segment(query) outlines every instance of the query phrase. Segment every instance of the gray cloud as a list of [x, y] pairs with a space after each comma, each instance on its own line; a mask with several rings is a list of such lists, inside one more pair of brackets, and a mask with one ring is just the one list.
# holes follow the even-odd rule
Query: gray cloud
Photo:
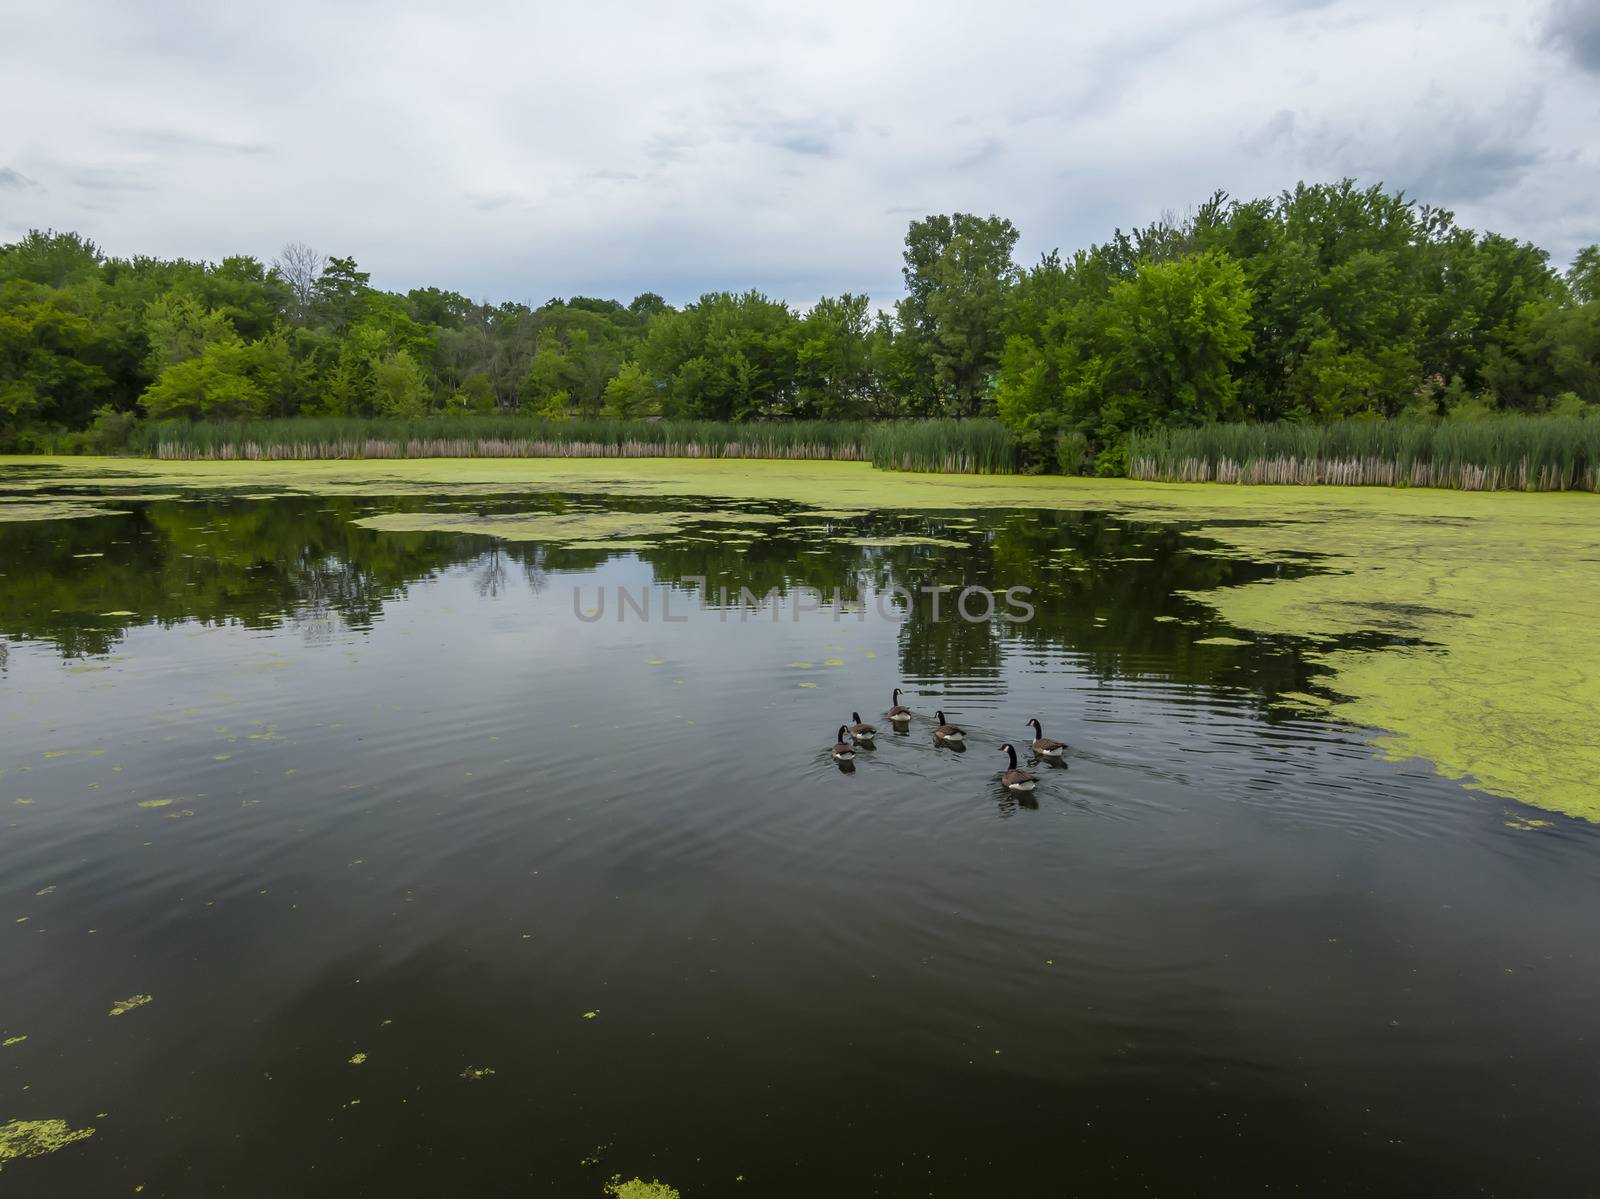
[[208, 135], [197, 131], [171, 127], [130, 128], [117, 134], [119, 141], [128, 146], [157, 153], [173, 151], [229, 155], [252, 155], [269, 153], [269, 146], [249, 141]]
[[825, 135], [801, 132], [797, 132], [779, 138], [775, 144], [796, 154], [829, 158], [836, 157], [838, 152], [834, 141]]
[[1539, 172], [1550, 153], [1539, 145], [1536, 134], [1543, 103], [1543, 91], [1535, 87], [1522, 96], [1500, 100], [1491, 112], [1475, 112], [1459, 107], [1459, 102], [1431, 92], [1410, 112], [1367, 125], [1324, 115], [1308, 118], [1284, 108], [1241, 138], [1242, 147], [1253, 154], [1286, 158], [1301, 165], [1301, 173], [1347, 176], [1404, 190], [1410, 197], [1440, 206], [1469, 205], [1503, 194]]
[[1546, 44], [1563, 52], [1582, 69], [1591, 73], [1600, 74], [1600, 5], [1593, 0], [1553, 0], [1547, 15], [1544, 30]]
[[1599, 236], [1600, 157], [1589, 127], [1597, 106], [1596, 4], [1565, 0], [1531, 13], [1491, 0], [1127, 0], [1111, 6], [1024, 0], [927, 0], [913, 20], [888, 0], [820, 0], [800, 8], [695, 0], [667, 9], [609, 0], [555, 7], [491, 0], [449, 12], [418, 0], [278, 0], [268, 21], [253, 8], [179, 0], [138, 7], [105, 0], [13, 0], [0, 53], [0, 106], [31, 118], [0, 124], [0, 241], [37, 227], [76, 228], [114, 253], [271, 256], [290, 239], [356, 258], [386, 288], [432, 283], [494, 300], [658, 291], [679, 302], [707, 288], [757, 287], [800, 304], [847, 288], [894, 300], [906, 221], [929, 211], [998, 212], [1022, 229], [1021, 260], [1057, 245], [1069, 250], [1198, 202], [1218, 188], [1243, 198], [1349, 173], [1455, 210], [1465, 223], [1537, 241], [1561, 260]]
[[526, 209], [531, 206], [531, 198], [513, 193], [500, 193], [491, 195], [467, 193], [466, 198], [475, 209], [484, 212], [492, 212], [511, 207]]
[[1543, 153], [1509, 140], [1482, 142], [1472, 137], [1469, 131], [1458, 128], [1443, 142], [1417, 157], [1414, 163], [1391, 166], [1390, 178], [1401, 183], [1414, 198], [1426, 199], [1434, 195], [1454, 196], [1457, 203], [1479, 201], [1499, 194], [1521, 183], [1541, 162]]
[[90, 191], [154, 191], [155, 185], [138, 170], [119, 167], [89, 167], [76, 170], [68, 176], [68, 182], [79, 188]]
[[803, 157], [836, 158], [843, 154], [846, 139], [854, 127], [853, 120], [823, 113], [811, 113], [799, 117], [772, 112], [766, 104], [759, 104], [753, 113], [740, 115], [727, 120], [723, 128], [712, 127], [712, 138], [734, 141], [747, 140]]
[[1297, 130], [1295, 113], [1287, 109], [1280, 109], [1258, 129], [1242, 138], [1241, 143], [1244, 149], [1253, 154], [1267, 154], [1279, 149], [1293, 146]]
[[965, 151], [952, 160], [952, 167], [958, 171], [966, 171], [987, 164], [1004, 152], [1005, 145], [998, 137], [986, 136], [969, 145]]

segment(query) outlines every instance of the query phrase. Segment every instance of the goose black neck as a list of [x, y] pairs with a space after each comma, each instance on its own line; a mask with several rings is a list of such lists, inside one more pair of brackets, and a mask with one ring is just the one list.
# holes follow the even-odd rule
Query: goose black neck
[[846, 726], [840, 725], [836, 735], [839, 743], [843, 744], [848, 730]]
[[942, 725], [946, 723], [945, 715], [942, 710], [936, 710], [935, 715], [938, 722]]
[[893, 691], [893, 703], [898, 705], [902, 689], [896, 688]]
[[852, 720], [857, 724], [861, 724], [861, 718], [859, 712], [853, 711], [852, 714]]
[[1017, 754], [1013, 746], [1008, 744], [1004, 747], [1008, 755], [1009, 769], [1016, 769], [1018, 764]]

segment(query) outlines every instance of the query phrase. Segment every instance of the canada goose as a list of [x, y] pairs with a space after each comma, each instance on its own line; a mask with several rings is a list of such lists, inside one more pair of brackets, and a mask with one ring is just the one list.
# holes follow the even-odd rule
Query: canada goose
[[852, 762], [856, 754], [849, 737], [849, 732], [846, 726], [840, 725], [837, 732], [837, 743], [831, 748], [831, 755], [834, 760], [840, 762]]
[[1016, 751], [1010, 743], [1000, 745], [999, 750], [1007, 752], [1010, 767], [1001, 774], [1000, 781], [1007, 789], [1017, 792], [1030, 792], [1035, 788], [1036, 780], [1032, 774], [1018, 768]]
[[910, 709], [900, 704], [901, 689], [897, 688], [893, 692], [892, 706], [887, 712], [887, 717], [892, 723], [899, 724], [909, 723], [913, 717]]
[[862, 723], [859, 712], [852, 711], [853, 724], [848, 729], [853, 741], [861, 742], [870, 746], [876, 735], [876, 726]]
[[1035, 736], [1031, 744], [1032, 751], [1040, 757], [1059, 758], [1063, 755], [1067, 747], [1064, 743], [1043, 737], [1040, 722], [1036, 717], [1026, 723], [1033, 728]]
[[965, 731], [958, 727], [946, 723], [945, 715], [942, 710], [937, 710], [935, 716], [939, 726], [934, 729], [934, 738], [956, 744], [964, 744]]

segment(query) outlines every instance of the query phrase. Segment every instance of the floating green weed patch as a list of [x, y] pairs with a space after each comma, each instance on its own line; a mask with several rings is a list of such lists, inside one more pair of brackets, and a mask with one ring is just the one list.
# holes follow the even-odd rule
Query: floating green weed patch
[[116, 510], [97, 506], [93, 504], [65, 500], [47, 501], [16, 501], [2, 500], [0, 504], [0, 523], [76, 519], [126, 514]]
[[71, 1129], [64, 1120], [37, 1120], [33, 1121], [14, 1121], [0, 1126], [0, 1172], [10, 1161], [47, 1155], [74, 1143], [92, 1137], [96, 1130], [92, 1128]]
[[930, 546], [960, 549], [970, 548], [966, 542], [921, 535], [892, 535], [894, 536], [836, 538], [840, 543], [851, 544], [865, 548], [888, 548], [910, 546]]
[[662, 534], [675, 531], [679, 526], [682, 514], [603, 512], [575, 513], [533, 513], [490, 516], [444, 512], [388, 513], [359, 519], [353, 522], [362, 527], [388, 532], [474, 533], [515, 541], [593, 541], [617, 535]]
[[638, 1178], [625, 1181], [618, 1175], [614, 1175], [605, 1188], [606, 1193], [616, 1199], [680, 1199], [680, 1193], [677, 1189], [657, 1180], [646, 1182]]

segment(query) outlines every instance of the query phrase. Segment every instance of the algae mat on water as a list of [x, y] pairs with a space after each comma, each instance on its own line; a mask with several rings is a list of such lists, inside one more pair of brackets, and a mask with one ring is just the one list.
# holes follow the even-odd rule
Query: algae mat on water
[[[818, 510], [942, 511], [1001, 508], [1109, 511], [1131, 519], [1182, 524], [1230, 552], [1266, 560], [1316, 561], [1318, 573], [1196, 594], [1240, 629], [1310, 638], [1321, 644], [1339, 716], [1383, 731], [1378, 744], [1392, 758], [1418, 756], [1485, 791], [1600, 822], [1600, 743], [1592, 729], [1600, 686], [1600, 496], [1575, 493], [1491, 493], [1417, 489], [1244, 486], [882, 472], [864, 464], [701, 460], [482, 459], [284, 463], [172, 463], [149, 460], [0, 458], [0, 489], [25, 465], [26, 490], [54, 485], [202, 492], [230, 489], [306, 494], [492, 494], [555, 491], [598, 496], [690, 496], [795, 502]], [[1374, 648], [1348, 648], [1358, 634], [1370, 634]]]
[[588, 548], [643, 548], [653, 543], [646, 541], [606, 541], [616, 537], [640, 537], [676, 533], [685, 523], [745, 524], [782, 523], [782, 517], [756, 513], [631, 512], [603, 511], [591, 512], [542, 513], [536, 512], [487, 515], [464, 513], [413, 512], [387, 513], [352, 521], [358, 526], [389, 532], [475, 533], [513, 541], [564, 542]]
[[0, 1170], [4, 1170], [6, 1161], [47, 1155], [95, 1134], [94, 1128], [71, 1129], [65, 1121], [57, 1119], [46, 1120], [12, 1121], [0, 1127]]
[[0, 522], [14, 523], [18, 522], [89, 518], [93, 517], [119, 515], [118, 511], [100, 506], [66, 500], [42, 502], [24, 502], [0, 500]]

